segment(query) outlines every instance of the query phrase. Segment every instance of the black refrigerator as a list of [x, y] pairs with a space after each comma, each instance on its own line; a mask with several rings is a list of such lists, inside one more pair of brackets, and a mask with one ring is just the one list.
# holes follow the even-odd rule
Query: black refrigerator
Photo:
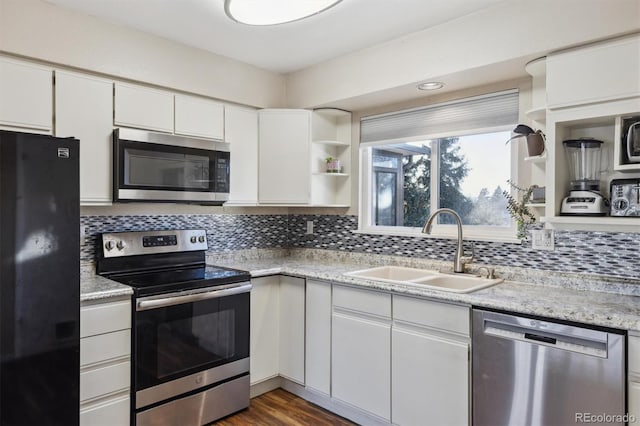
[[0, 415], [0, 425], [79, 425], [79, 335], [80, 284], [79, 257], [80, 253], [79, 196], [79, 141], [72, 138], [56, 138], [44, 135], [0, 131]]

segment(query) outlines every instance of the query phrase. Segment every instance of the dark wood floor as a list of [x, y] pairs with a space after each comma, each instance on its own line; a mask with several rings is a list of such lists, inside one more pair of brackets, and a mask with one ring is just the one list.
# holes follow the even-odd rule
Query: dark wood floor
[[236, 426], [253, 425], [276, 426], [280, 425], [305, 426], [309, 425], [318, 426], [327, 426], [332, 425], [345, 426], [354, 424], [344, 418], [337, 416], [282, 389], [277, 389], [252, 399], [248, 409], [212, 424], [218, 426]]

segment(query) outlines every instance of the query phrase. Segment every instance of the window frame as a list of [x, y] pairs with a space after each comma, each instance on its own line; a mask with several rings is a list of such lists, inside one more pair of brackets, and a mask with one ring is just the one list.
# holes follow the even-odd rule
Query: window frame
[[[373, 218], [373, 187], [372, 158], [371, 154], [374, 147], [379, 147], [396, 143], [413, 142], [450, 137], [455, 137], [513, 130], [513, 125], [499, 126], [449, 132], [424, 136], [373, 142], [359, 147], [359, 185], [358, 228], [356, 233], [384, 235], [453, 239], [457, 238], [457, 226], [452, 224], [441, 224], [435, 221], [433, 225], [431, 234], [425, 234], [421, 232], [421, 228], [400, 226], [382, 226], [374, 225]], [[517, 235], [517, 225], [512, 218], [509, 227], [499, 227], [471, 225], [463, 225], [463, 236], [469, 240], [498, 242], [521, 243]], [[528, 179], [523, 180], [523, 168], [519, 167], [518, 159], [523, 148], [521, 143], [511, 142], [504, 149], [510, 149], [510, 179], [514, 179], [518, 182], [528, 182]], [[437, 207], [439, 203], [439, 172], [438, 161], [431, 161], [431, 189], [430, 204]], [[438, 144], [432, 144], [432, 158], [439, 158]], [[512, 195], [517, 195], [511, 190]]]

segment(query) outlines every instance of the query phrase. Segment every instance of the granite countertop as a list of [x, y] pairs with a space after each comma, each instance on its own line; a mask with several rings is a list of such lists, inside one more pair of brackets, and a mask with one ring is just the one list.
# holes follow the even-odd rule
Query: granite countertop
[[127, 286], [97, 275], [85, 275], [81, 277], [81, 287], [80, 291], [81, 295], [81, 302], [88, 302], [98, 300], [103, 300], [113, 298], [129, 297], [133, 292], [131, 287]]
[[[552, 273], [545, 271], [517, 270], [513, 268], [497, 268], [496, 275], [506, 279], [502, 283], [470, 293], [454, 293], [426, 288], [416, 284], [396, 284], [345, 276], [344, 273], [381, 265], [390, 264], [440, 270], [443, 266], [443, 262], [393, 258], [380, 256], [354, 256], [329, 253], [325, 250], [308, 250], [282, 256], [245, 256], [231, 255], [207, 258], [207, 263], [218, 266], [224, 266], [249, 271], [253, 277], [282, 274], [338, 283], [462, 304], [503, 310], [626, 330], [640, 331], [640, 281], [621, 278]], [[82, 278], [81, 289], [82, 301], [127, 296], [132, 293], [129, 287], [98, 276], [87, 276]]]
[[[507, 280], [494, 286], [469, 293], [455, 293], [430, 289], [418, 285], [402, 285], [364, 279], [343, 275], [344, 273], [363, 269], [372, 266], [380, 266], [375, 264], [340, 262], [320, 260], [282, 258], [238, 261], [219, 261], [215, 264], [250, 271], [253, 277], [283, 274], [364, 287], [372, 289], [430, 298], [438, 300], [509, 311], [626, 330], [640, 331], [640, 297], [634, 293], [640, 289], [640, 283], [631, 285], [638, 285], [637, 289], [623, 289], [624, 294], [614, 292], [594, 291], [570, 285], [545, 285]], [[612, 291], [629, 286], [626, 280], [614, 280], [610, 284], [616, 286]]]

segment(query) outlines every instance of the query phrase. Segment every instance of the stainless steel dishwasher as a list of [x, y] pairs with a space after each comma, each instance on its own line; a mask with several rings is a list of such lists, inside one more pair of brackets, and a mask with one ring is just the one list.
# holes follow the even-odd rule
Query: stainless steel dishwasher
[[523, 425], [542, 426], [588, 424], [625, 424], [625, 333], [617, 330], [603, 330], [579, 327], [551, 321], [482, 310], [474, 308], [472, 344], [473, 426]]

